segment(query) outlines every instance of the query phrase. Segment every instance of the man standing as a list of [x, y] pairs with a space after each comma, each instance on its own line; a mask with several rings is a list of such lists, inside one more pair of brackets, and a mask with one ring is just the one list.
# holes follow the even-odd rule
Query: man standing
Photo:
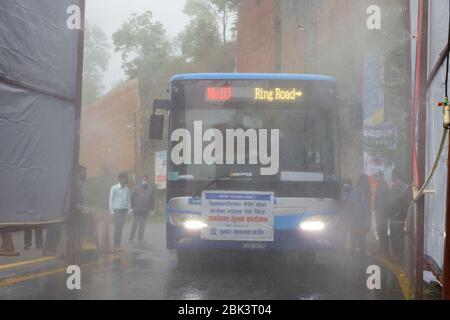
[[390, 194], [389, 202], [390, 230], [390, 241], [395, 260], [399, 260], [403, 258], [404, 249], [405, 221], [409, 204], [412, 199], [410, 186], [403, 182], [398, 171], [394, 170], [392, 178], [393, 185]]
[[389, 256], [389, 245], [388, 222], [389, 218], [388, 213], [388, 199], [390, 191], [383, 172], [379, 172], [375, 177], [377, 182], [377, 185], [374, 205], [376, 222], [377, 234], [379, 239], [380, 249], [379, 253], [384, 256]]
[[134, 218], [132, 228], [130, 235], [129, 242], [133, 243], [137, 229], [138, 229], [138, 239], [139, 243], [145, 243], [144, 238], [144, 234], [146, 225], [150, 210], [154, 208], [154, 196], [152, 188], [149, 185], [149, 180], [148, 176], [143, 176], [141, 179], [141, 183], [137, 185], [132, 189], [131, 196], [131, 206]]
[[[42, 249], [43, 245], [43, 233], [41, 228], [39, 227], [38, 227], [34, 229], [35, 233], [35, 243], [36, 249]], [[32, 235], [33, 229], [26, 229], [24, 232], [24, 244], [25, 242], [24, 248], [25, 250], [29, 250], [31, 248], [32, 244]]]
[[359, 179], [356, 191], [355, 198], [355, 204], [352, 218], [350, 222], [351, 228], [351, 248], [354, 249], [357, 245], [362, 255], [366, 255], [367, 241], [367, 234], [371, 227], [372, 198], [372, 196], [369, 179], [368, 175], [362, 174]]
[[114, 219], [114, 249], [117, 250], [121, 248], [121, 241], [123, 228], [126, 220], [127, 215], [131, 209], [130, 194], [128, 186], [129, 180], [127, 173], [121, 173], [118, 178], [119, 178], [119, 184], [112, 186], [110, 193], [109, 202], [109, 207], [111, 215], [113, 215]]

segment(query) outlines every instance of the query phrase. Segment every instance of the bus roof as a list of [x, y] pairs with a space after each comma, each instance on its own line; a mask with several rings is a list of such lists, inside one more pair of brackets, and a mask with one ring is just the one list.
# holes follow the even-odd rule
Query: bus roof
[[292, 80], [315, 81], [319, 81], [336, 82], [336, 79], [334, 77], [321, 75], [303, 74], [294, 74], [272, 73], [196, 73], [192, 74], [182, 74], [176, 75], [171, 78], [171, 81], [186, 80]]

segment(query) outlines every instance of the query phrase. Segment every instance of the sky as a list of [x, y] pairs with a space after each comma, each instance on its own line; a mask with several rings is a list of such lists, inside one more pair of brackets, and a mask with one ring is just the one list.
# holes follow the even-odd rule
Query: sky
[[104, 79], [104, 84], [107, 90], [111, 89], [114, 85], [125, 78], [125, 76], [121, 68], [121, 60], [120, 53], [115, 53], [113, 47], [112, 38], [112, 34], [120, 28], [122, 24], [128, 20], [133, 13], [140, 14], [150, 9], [153, 13], [154, 21], [160, 21], [164, 25], [169, 36], [173, 37], [183, 30], [188, 22], [188, 17], [182, 12], [184, 7], [185, 0], [86, 0], [86, 20], [91, 24], [101, 27], [110, 40], [111, 50], [111, 56], [109, 69], [106, 73]]

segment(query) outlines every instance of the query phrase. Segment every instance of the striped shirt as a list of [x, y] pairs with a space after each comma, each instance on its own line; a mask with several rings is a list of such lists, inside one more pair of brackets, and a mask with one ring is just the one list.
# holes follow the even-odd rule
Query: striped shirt
[[109, 202], [109, 209], [111, 214], [113, 214], [115, 210], [127, 210], [131, 209], [130, 198], [130, 192], [128, 186], [126, 186], [122, 187], [120, 183], [116, 185], [112, 186], [110, 193]]

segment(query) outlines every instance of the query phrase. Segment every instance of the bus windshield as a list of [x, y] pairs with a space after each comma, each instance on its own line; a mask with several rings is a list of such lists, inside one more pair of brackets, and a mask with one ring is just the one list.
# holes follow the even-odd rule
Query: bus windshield
[[[234, 82], [233, 91], [241, 94], [238, 98], [227, 97], [226, 101], [221, 101], [215, 97], [215, 101], [208, 101], [208, 84], [182, 86], [180, 95], [173, 100], [176, 102], [171, 113], [171, 131], [186, 129], [192, 139], [199, 138], [195, 126], [201, 123], [201, 135], [211, 129], [221, 133], [225, 140], [228, 132], [253, 132], [255, 137], [262, 132], [268, 134], [267, 154], [274, 160], [274, 152], [279, 152], [278, 159], [278, 166], [271, 175], [261, 175], [261, 168], [266, 166], [260, 163], [251, 163], [252, 153], [260, 151], [260, 144], [256, 144], [257, 149], [252, 149], [249, 134], [245, 140], [245, 147], [239, 148], [239, 141], [224, 141], [224, 145], [236, 142], [232, 150], [233, 157], [237, 160], [230, 164], [228, 154], [231, 150], [224, 146], [219, 152], [223, 152], [223, 161], [217, 161], [213, 164], [202, 163], [176, 164], [172, 162], [169, 166], [169, 180], [209, 180], [218, 178], [233, 179], [258, 178], [258, 180], [270, 180], [300, 182], [313, 182], [336, 181], [337, 177], [336, 153], [334, 139], [336, 135], [336, 123], [331, 115], [327, 116], [321, 101], [303, 97], [297, 101], [255, 101], [250, 94], [244, 97], [241, 92], [251, 92], [247, 83], [238, 87]], [[277, 149], [270, 143], [272, 130], [277, 130], [279, 136]], [[177, 141], [172, 141], [171, 146], [173, 151]], [[201, 140], [204, 149], [209, 143]], [[288, 88], [293, 86], [284, 84], [284, 88]], [[245, 159], [244, 163], [238, 161], [238, 159]], [[217, 92], [219, 96], [223, 90]], [[192, 140], [192, 144], [199, 143]], [[250, 88], [255, 87], [254, 83]]]

